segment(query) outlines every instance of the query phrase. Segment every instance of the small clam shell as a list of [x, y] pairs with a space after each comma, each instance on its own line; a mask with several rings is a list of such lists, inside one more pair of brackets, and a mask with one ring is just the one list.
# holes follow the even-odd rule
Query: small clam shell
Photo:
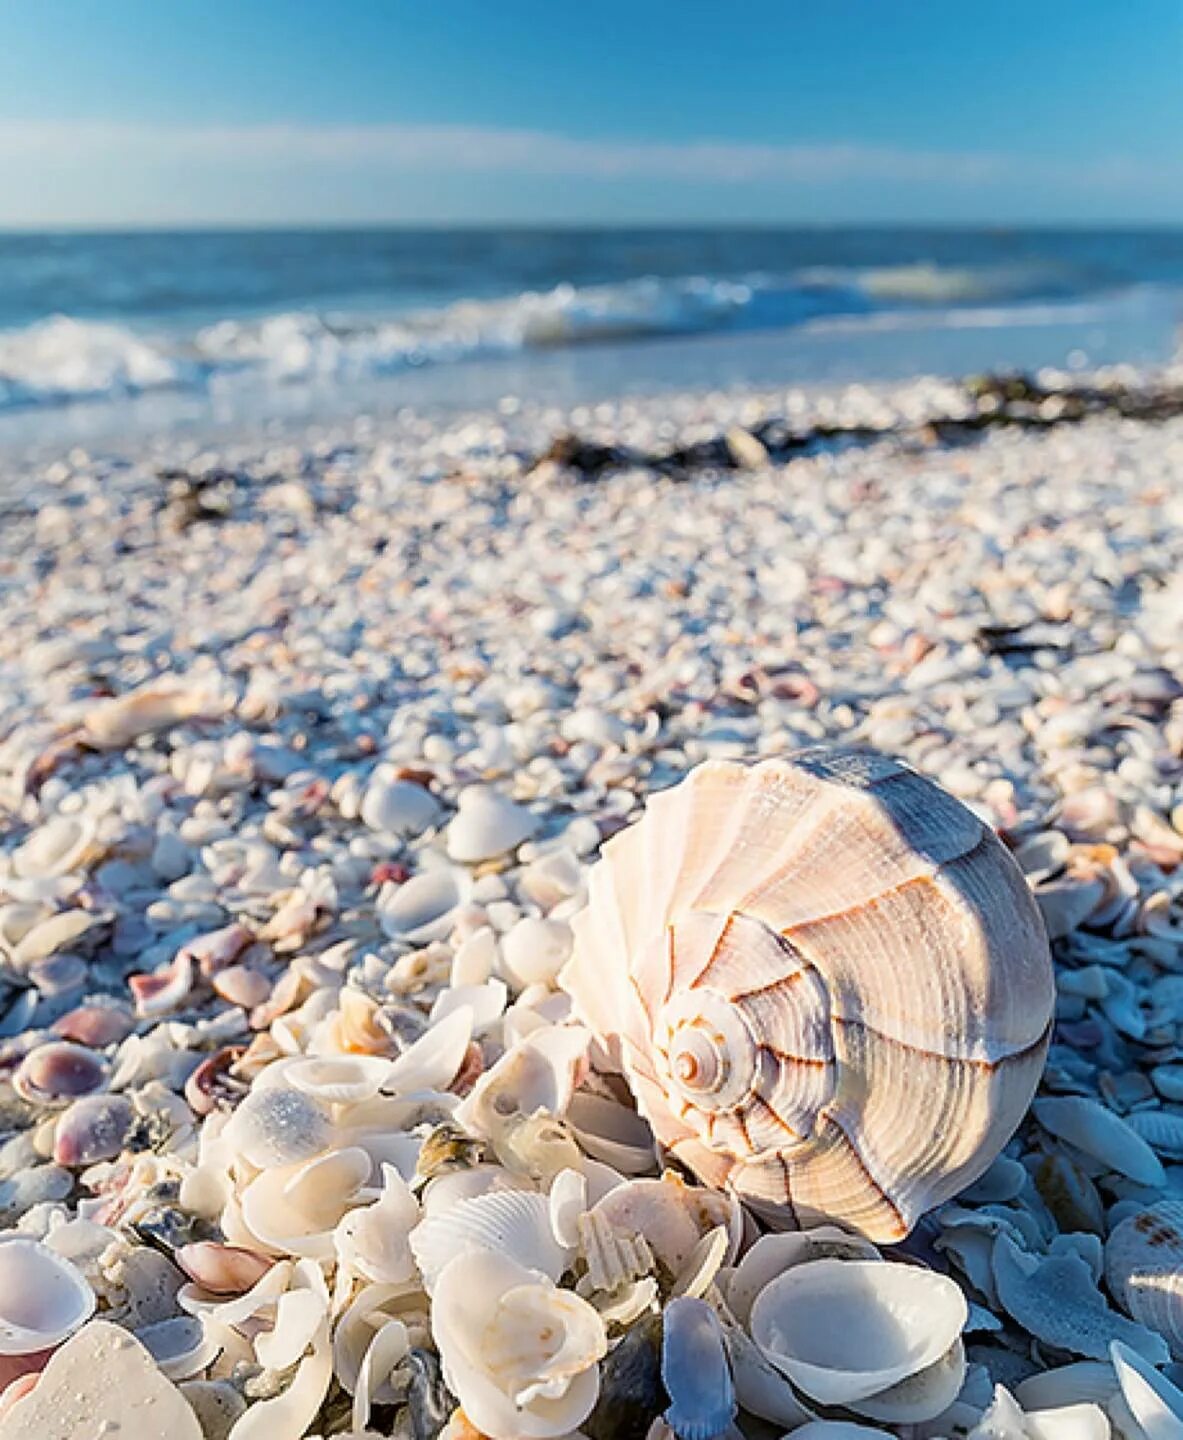
[[295, 1089], [279, 1085], [255, 1090], [238, 1106], [222, 1133], [223, 1138], [257, 1168], [284, 1167], [306, 1161], [326, 1151], [334, 1139], [334, 1125], [329, 1110], [313, 1097]]
[[788, 1232], [761, 1236], [747, 1252], [728, 1280], [725, 1293], [729, 1310], [741, 1324], [747, 1324], [757, 1295], [776, 1277], [794, 1266], [825, 1258], [848, 1260], [860, 1259], [873, 1260], [880, 1258], [879, 1252], [871, 1242], [833, 1226], [820, 1226], [806, 1231]]
[[21, 877], [63, 876], [81, 868], [98, 854], [97, 825], [93, 816], [82, 813], [75, 815], [57, 815], [41, 824], [12, 854], [13, 873]]
[[57, 952], [70, 949], [89, 931], [101, 922], [94, 913], [80, 909], [70, 909], [55, 914], [37, 923], [27, 930], [13, 950], [13, 961], [17, 968], [24, 968]]
[[311, 1057], [296, 1061], [287, 1067], [284, 1074], [285, 1081], [301, 1091], [326, 1104], [358, 1104], [375, 1096], [389, 1078], [394, 1062], [378, 1056], [351, 1055], [343, 1056]]
[[135, 1112], [130, 1101], [122, 1095], [89, 1095], [73, 1102], [58, 1118], [54, 1133], [53, 1158], [56, 1164], [72, 1167], [84, 1167], [119, 1155], [135, 1120]]
[[573, 1097], [567, 1112], [568, 1121], [586, 1153], [626, 1175], [651, 1173], [655, 1165], [655, 1144], [653, 1134], [646, 1121], [635, 1111], [608, 1098], [581, 1091]]
[[503, 855], [514, 849], [534, 832], [536, 822], [531, 813], [490, 787], [475, 785], [462, 790], [458, 797], [458, 813], [447, 827], [446, 845], [449, 858], [465, 864], [476, 864]]
[[271, 983], [262, 972], [249, 966], [231, 965], [214, 975], [211, 982], [214, 991], [224, 999], [247, 1010], [252, 1010], [264, 1003], [271, 993]]
[[240, 1295], [250, 1290], [272, 1266], [273, 1260], [249, 1250], [210, 1241], [200, 1241], [178, 1248], [174, 1258], [181, 1269], [203, 1290], [216, 1295]]
[[963, 1343], [958, 1339], [937, 1362], [866, 1399], [850, 1402], [850, 1408], [856, 1413], [872, 1419], [898, 1425], [921, 1423], [943, 1415], [957, 1398], [965, 1382], [967, 1366]]
[[512, 926], [502, 939], [501, 950], [506, 972], [519, 990], [533, 984], [553, 985], [571, 950], [573, 938], [570, 926], [559, 920], [525, 917]]
[[1105, 1271], [1107, 1284], [1116, 1301], [1128, 1315], [1164, 1336], [1175, 1357], [1183, 1357], [1183, 1202], [1164, 1201], [1123, 1220], [1113, 1229], [1105, 1245]]
[[406, 1049], [389, 1067], [384, 1083], [387, 1088], [402, 1096], [421, 1091], [443, 1091], [450, 1085], [464, 1061], [472, 1035], [473, 1013], [470, 1007], [462, 1006], [449, 1014]]
[[467, 898], [471, 885], [466, 873], [452, 867], [439, 867], [419, 874], [390, 892], [386, 886], [379, 898], [377, 913], [379, 923], [385, 935], [415, 944], [425, 944], [433, 940], [446, 939], [451, 930], [453, 914]]
[[713, 1309], [703, 1301], [683, 1296], [671, 1299], [664, 1312], [661, 1374], [671, 1402], [663, 1417], [679, 1440], [712, 1440], [728, 1429], [737, 1414], [737, 1403], [721, 1327]]
[[822, 1259], [795, 1266], [769, 1283], [756, 1298], [751, 1315], [751, 1335], [770, 1358], [807, 1395], [825, 1404], [844, 1404], [867, 1399], [936, 1364], [957, 1341], [969, 1313], [965, 1299], [954, 1281], [919, 1268], [889, 1262]]
[[41, 1104], [61, 1104], [96, 1092], [106, 1085], [109, 1071], [101, 1057], [83, 1046], [61, 1041], [38, 1046], [25, 1056], [13, 1077], [14, 1088], [24, 1099]]
[[441, 807], [430, 791], [422, 785], [403, 779], [386, 779], [374, 776], [362, 797], [359, 814], [363, 823], [377, 832], [390, 835], [420, 835], [432, 825], [440, 813]]
[[120, 1005], [88, 1003], [71, 1010], [54, 1022], [53, 1029], [61, 1038], [98, 1049], [119, 1043], [135, 1028], [135, 1018]]
[[169, 1014], [184, 1004], [193, 987], [193, 959], [189, 952], [182, 948], [169, 965], [158, 971], [148, 974], [133, 974], [128, 977], [128, 984], [133, 996], [137, 1015], [143, 1018], [156, 1018]]
[[454, 1204], [442, 1215], [424, 1220], [411, 1234], [410, 1245], [428, 1291], [432, 1292], [445, 1266], [458, 1255], [488, 1252], [506, 1255], [518, 1263], [557, 1282], [572, 1261], [573, 1251], [556, 1240], [550, 1221], [550, 1208], [547, 1198], [531, 1191], [496, 1191]]
[[1165, 1185], [1165, 1174], [1161, 1163], [1148, 1144], [1120, 1117], [1096, 1102], [1081, 1096], [1043, 1098], [1035, 1101], [1031, 1109], [1039, 1123], [1049, 1132], [1104, 1163], [1111, 1169], [1145, 1186], [1161, 1188]]
[[6, 1237], [0, 1243], [0, 1355], [22, 1355], [54, 1348], [80, 1327], [92, 1315], [97, 1300], [94, 1293], [74, 1264], [36, 1240]]

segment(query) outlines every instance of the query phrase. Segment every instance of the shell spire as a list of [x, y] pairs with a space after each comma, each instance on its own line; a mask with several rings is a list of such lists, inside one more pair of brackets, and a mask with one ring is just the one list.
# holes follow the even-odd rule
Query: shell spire
[[652, 799], [642, 820], [608, 842], [592, 874], [587, 907], [574, 919], [575, 949], [561, 977], [580, 1018], [610, 1047], [661, 1143], [709, 1184], [726, 1186], [781, 1225], [810, 1224], [825, 1216], [880, 1242], [902, 1239], [924, 1212], [956, 1194], [982, 1173], [1018, 1126], [1039, 1081], [1049, 1037], [1054, 991], [1047, 935], [1023, 876], [993, 832], [963, 804], [900, 762], [868, 751], [816, 749], [752, 765], [710, 761]]

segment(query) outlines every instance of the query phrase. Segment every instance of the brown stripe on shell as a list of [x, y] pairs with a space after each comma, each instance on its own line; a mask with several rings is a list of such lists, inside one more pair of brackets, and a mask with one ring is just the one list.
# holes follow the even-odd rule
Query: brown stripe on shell
[[782, 1130], [795, 1144], [806, 1138], [786, 1122], [767, 1101], [764, 1097], [753, 1091], [745, 1102], [751, 1108], [759, 1107], [760, 1111], [770, 1117], [772, 1123]]
[[819, 1125], [827, 1126], [841, 1137], [840, 1142], [848, 1150], [866, 1179], [868, 1185], [881, 1199], [896, 1220], [898, 1228], [898, 1239], [907, 1236], [910, 1226], [889, 1193], [873, 1172], [852, 1138], [845, 1128], [832, 1113], [824, 1113], [818, 1117]]
[[803, 1056], [783, 1051], [765, 1042], [757, 1042], [757, 1048], [766, 1052], [782, 1065], [796, 1065], [824, 1069], [831, 1067], [836, 1063], [835, 1057], [824, 1058]]
[[[943, 870], [954, 862], [943, 862], [931, 871], [916, 875], [861, 900], [856, 909], [876, 910], [883, 901], [912, 889], [927, 886], [934, 887]], [[787, 927], [779, 932], [780, 938], [791, 944], [794, 933], [802, 929], [810, 929], [841, 918], [850, 913], [849, 909], [827, 912]], [[982, 851], [990, 849], [996, 838], [991, 831], [983, 827], [979, 840], [968, 850], [955, 858], [958, 863], [970, 861]]]
[[[703, 985], [707, 977], [720, 958], [727, 940], [737, 919], [737, 912], [732, 910], [726, 916], [705, 963], [693, 980], [689, 982], [688, 988], [695, 988]], [[670, 943], [672, 949], [674, 939], [673, 927], [669, 927]]]

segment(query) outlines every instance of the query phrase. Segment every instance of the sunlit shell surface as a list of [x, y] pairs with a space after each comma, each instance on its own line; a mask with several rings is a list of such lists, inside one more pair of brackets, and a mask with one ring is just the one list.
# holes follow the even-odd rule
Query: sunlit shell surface
[[1022, 875], [994, 834], [966, 807], [903, 764], [874, 753], [820, 749], [753, 765], [707, 762], [676, 787], [652, 798], [644, 819], [609, 842], [591, 876], [588, 905], [574, 921], [576, 948], [561, 977], [580, 1016], [617, 1053], [640, 1107], [664, 1145], [709, 1184], [725, 1184], [786, 1226], [828, 1216], [876, 1240], [898, 1240], [930, 1208], [959, 1192], [984, 1171], [1022, 1119], [1043, 1068], [1053, 1002], [1052, 970], [1044, 927]]

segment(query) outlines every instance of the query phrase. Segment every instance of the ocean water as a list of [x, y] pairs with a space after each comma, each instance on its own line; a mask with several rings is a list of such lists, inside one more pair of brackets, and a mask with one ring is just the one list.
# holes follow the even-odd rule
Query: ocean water
[[0, 234], [0, 418], [50, 414], [58, 429], [105, 423], [177, 423], [232, 414], [317, 413], [431, 401], [478, 403], [523, 391], [563, 399], [666, 386], [815, 381], [1045, 364], [1156, 363], [1172, 356], [1183, 311], [1183, 231], [1061, 231], [837, 228], [695, 229], [397, 229], [104, 234]]

